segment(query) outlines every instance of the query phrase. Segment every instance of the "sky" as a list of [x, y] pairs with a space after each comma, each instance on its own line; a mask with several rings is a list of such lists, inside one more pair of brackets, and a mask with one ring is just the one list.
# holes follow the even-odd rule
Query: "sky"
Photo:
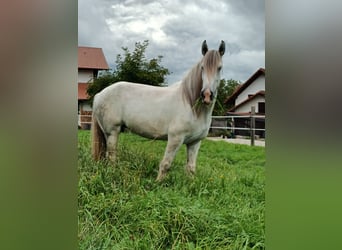
[[218, 49], [221, 39], [226, 42], [226, 51], [223, 57], [223, 67], [221, 77], [225, 79], [233, 79], [244, 83], [257, 69], [265, 67], [265, 9], [264, 0], [160, 0], [156, 1], [148, 0], [78, 0], [78, 46], [102, 47], [110, 68], [115, 69], [116, 56], [123, 53], [122, 47], [128, 47], [130, 51], [134, 50], [136, 42], [142, 42], [149, 39], [149, 45], [146, 51], [147, 59], [155, 58], [159, 55], [163, 56], [161, 64], [172, 73], [166, 77], [167, 84], [171, 84], [182, 79], [186, 74], [201, 58], [201, 44], [206, 39], [209, 49]]

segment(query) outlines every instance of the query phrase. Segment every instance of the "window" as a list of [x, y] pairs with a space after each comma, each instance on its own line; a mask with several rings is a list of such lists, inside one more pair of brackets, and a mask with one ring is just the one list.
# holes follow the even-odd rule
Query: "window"
[[258, 113], [262, 113], [265, 114], [265, 102], [258, 102]]

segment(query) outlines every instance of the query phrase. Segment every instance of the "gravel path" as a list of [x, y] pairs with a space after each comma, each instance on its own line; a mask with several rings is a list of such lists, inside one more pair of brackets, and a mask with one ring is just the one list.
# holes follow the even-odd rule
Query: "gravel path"
[[[206, 139], [214, 141], [225, 141], [229, 143], [244, 144], [249, 145], [251, 144], [251, 140], [249, 139], [243, 139], [237, 138], [239, 139], [224, 139], [220, 137], [207, 137]], [[263, 140], [255, 140], [255, 146], [261, 146], [265, 147], [265, 141]]]

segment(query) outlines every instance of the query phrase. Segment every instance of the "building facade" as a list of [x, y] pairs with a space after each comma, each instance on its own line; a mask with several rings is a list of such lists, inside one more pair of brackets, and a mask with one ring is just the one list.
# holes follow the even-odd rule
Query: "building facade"
[[[232, 95], [227, 98], [224, 103], [227, 106], [231, 106], [231, 108], [227, 110], [227, 115], [242, 116], [249, 116], [253, 106], [255, 109], [255, 114], [261, 116], [265, 115], [265, 68], [260, 68], [244, 83], [235, 90]], [[246, 128], [250, 126], [250, 118], [238, 118], [234, 120], [234, 126]], [[261, 129], [265, 129], [265, 118], [259, 118], [261, 117], [255, 119], [255, 128]], [[245, 135], [249, 135], [249, 130], [236, 130], [235, 134]], [[256, 131], [255, 134], [261, 137], [265, 137], [265, 131]]]
[[86, 129], [90, 128], [91, 118], [91, 113], [92, 109], [89, 101], [89, 97], [87, 94], [87, 88], [89, 83], [93, 82], [94, 79], [98, 77], [99, 70], [108, 70], [109, 68], [103, 52], [101, 48], [87, 47], [79, 46], [78, 49], [78, 127], [81, 128]]

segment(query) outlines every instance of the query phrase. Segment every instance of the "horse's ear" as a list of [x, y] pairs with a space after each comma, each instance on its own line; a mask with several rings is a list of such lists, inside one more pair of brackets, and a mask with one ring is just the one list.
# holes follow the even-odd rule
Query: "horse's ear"
[[218, 52], [219, 50], [220, 55], [223, 56], [225, 52], [225, 43], [222, 39], [221, 42]]
[[202, 44], [202, 55], [204, 56], [208, 50], [208, 47], [205, 39]]

